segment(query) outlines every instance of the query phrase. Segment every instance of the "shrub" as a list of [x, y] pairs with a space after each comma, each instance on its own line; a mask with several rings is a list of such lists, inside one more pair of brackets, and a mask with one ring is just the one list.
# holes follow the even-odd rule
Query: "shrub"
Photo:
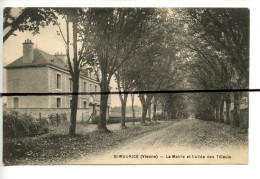
[[57, 117], [57, 113], [52, 113], [48, 115], [49, 120], [51, 123], [53, 125], [58, 123], [59, 125], [59, 123], [67, 121], [68, 117], [67, 119], [67, 115], [64, 111], [64, 113], [60, 113], [60, 115], [58, 112], [58, 120]]
[[92, 120], [92, 124], [98, 124], [100, 117], [101, 116], [94, 116], [96, 117]]
[[59, 115], [59, 119], [64, 122], [65, 121], [67, 121], [67, 115], [64, 111], [64, 113], [62, 113]]
[[31, 116], [30, 114], [26, 113], [22, 114], [15, 111], [12, 111], [8, 113], [6, 112], [4, 112], [3, 119], [3, 133], [4, 137], [20, 137], [28, 135], [33, 135], [42, 133], [46, 133], [48, 130], [48, 128], [41, 123], [36, 119]]

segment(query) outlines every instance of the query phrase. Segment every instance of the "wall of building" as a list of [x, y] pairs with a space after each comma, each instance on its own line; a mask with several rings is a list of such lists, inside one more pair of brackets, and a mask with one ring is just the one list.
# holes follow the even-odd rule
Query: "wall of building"
[[14, 108], [14, 98], [18, 98], [19, 100], [19, 104], [18, 108], [48, 108], [48, 96], [8, 96], [7, 99], [7, 108]]
[[[7, 72], [7, 92], [10, 93], [44, 93], [48, 92], [47, 87], [47, 68], [43, 67], [35, 67], [33, 68], [24, 68], [8, 69]], [[19, 99], [19, 107], [24, 108], [47, 108], [48, 106], [48, 98], [45, 96], [9, 96], [11, 97], [7, 97], [7, 107], [9, 108], [13, 108], [14, 97], [20, 98]]]
[[[66, 71], [54, 68], [48, 67], [33, 67], [31, 68], [24, 68], [8, 69], [7, 76], [7, 92], [12, 93], [68, 93], [73, 91], [70, 88], [70, 74]], [[42, 117], [46, 117], [53, 113], [66, 113], [70, 118], [70, 102], [72, 99], [72, 95], [60, 95], [50, 96], [17, 96], [7, 97], [7, 110], [11, 110], [15, 110], [21, 113], [30, 113], [34, 117], [39, 117], [40, 112]], [[83, 121], [88, 120], [93, 111], [93, 107], [89, 106], [90, 102], [99, 105], [100, 103], [100, 94], [93, 94], [91, 95], [78, 95], [78, 110], [77, 121]], [[99, 84], [91, 79], [83, 77], [80, 77], [79, 86], [79, 92], [100, 92]], [[19, 98], [19, 108], [14, 109], [14, 99], [15, 97]], [[61, 78], [60, 83], [60, 88], [57, 88], [57, 74], [59, 74]], [[60, 108], [57, 108], [57, 98], [61, 98], [61, 104]], [[99, 115], [99, 107], [96, 107], [96, 114]], [[109, 97], [108, 105], [111, 106], [111, 97]], [[84, 82], [86, 82], [86, 88], [84, 88]], [[84, 106], [84, 102], [86, 102], [87, 106]]]
[[[70, 81], [71, 77], [69, 73], [65, 71], [52, 68], [48, 68], [48, 91], [52, 93], [70, 93], [72, 92], [72, 88], [70, 86]], [[95, 86], [97, 91], [96, 92], [100, 92], [100, 88], [97, 82], [95, 82], [92, 80], [88, 78], [80, 77], [79, 84], [79, 92], [95, 92], [95, 88]], [[70, 101], [72, 98], [71, 94], [67, 96], [54, 96], [50, 97], [50, 102], [49, 107], [52, 108], [56, 107], [56, 98], [58, 98], [58, 97], [62, 99], [62, 108], [69, 108], [70, 106]], [[78, 107], [83, 109], [84, 105], [83, 106], [85, 100], [86, 101], [88, 105], [90, 101], [93, 102], [89, 99], [92, 97], [94, 103], [100, 104], [100, 95], [96, 95], [92, 94], [93, 95], [79, 95], [78, 98]], [[61, 75], [61, 84], [60, 89], [57, 88], [57, 74]], [[84, 88], [84, 81], [86, 85], [86, 88]]]
[[7, 69], [7, 92], [10, 93], [44, 93], [48, 92], [48, 88], [47, 73], [47, 68], [45, 67], [34, 67], [32, 68], [23, 68]]

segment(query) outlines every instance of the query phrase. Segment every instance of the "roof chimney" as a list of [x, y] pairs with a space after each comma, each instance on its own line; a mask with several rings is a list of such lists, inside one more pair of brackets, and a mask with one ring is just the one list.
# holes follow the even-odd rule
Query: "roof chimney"
[[34, 44], [30, 41], [32, 40], [27, 39], [23, 44], [23, 63], [31, 63], [33, 61], [34, 55], [34, 49], [33, 51]]
[[62, 52], [59, 53], [58, 51], [57, 54], [56, 52], [54, 56], [59, 58], [65, 63], [67, 63], [67, 55], [62, 53]]

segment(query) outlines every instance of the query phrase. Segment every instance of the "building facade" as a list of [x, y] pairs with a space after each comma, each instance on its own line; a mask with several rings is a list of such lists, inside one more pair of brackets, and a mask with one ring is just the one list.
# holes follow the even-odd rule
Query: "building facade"
[[[34, 47], [34, 45], [30, 40], [26, 40], [23, 44], [23, 56], [19, 58], [12, 63], [6, 66], [7, 89], [7, 93], [46, 93], [44, 94], [53, 93], [72, 93], [72, 81], [68, 70], [68, 66], [66, 60], [66, 55], [59, 53], [52, 55]], [[7, 110], [15, 110], [21, 112], [26, 112], [31, 114], [35, 117], [40, 116], [47, 116], [52, 113], [65, 113], [70, 115], [70, 111], [72, 96], [70, 95], [37, 95], [33, 96], [11, 96], [7, 97]], [[91, 95], [78, 95], [78, 112], [77, 121], [85, 121], [89, 119], [92, 113], [99, 114], [100, 96], [99, 94], [95, 94]], [[87, 69], [82, 69], [80, 74], [79, 85], [79, 92], [100, 92], [100, 87], [95, 75]], [[108, 104], [108, 110], [111, 103], [110, 95], [109, 97]]]

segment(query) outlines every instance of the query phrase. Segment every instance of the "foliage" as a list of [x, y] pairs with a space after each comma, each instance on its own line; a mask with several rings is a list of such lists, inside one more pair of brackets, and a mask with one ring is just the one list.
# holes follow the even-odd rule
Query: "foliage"
[[[215, 89], [248, 88], [249, 74], [248, 68], [249, 66], [249, 13], [248, 9], [235, 9], [223, 8], [219, 9], [205, 8], [192, 8], [182, 11], [186, 20], [185, 22], [186, 28], [180, 38], [180, 43], [184, 47], [179, 56], [186, 59], [185, 70], [188, 78], [188, 82], [193, 89]], [[194, 102], [194, 112], [201, 118], [208, 120], [213, 120], [223, 122], [224, 118], [223, 107], [224, 109], [224, 102], [230, 101], [231, 96], [230, 93], [205, 93], [191, 96]], [[234, 111], [237, 115], [236, 120], [239, 121], [239, 106], [235, 104], [235, 110]], [[239, 105], [239, 97], [234, 98], [234, 103]]]
[[[62, 113], [52, 113], [48, 115], [49, 121], [52, 123], [50, 124], [57, 123], [55, 124], [59, 123], [64, 122], [68, 120], [67, 115], [68, 114], [64, 112]], [[58, 115], [58, 119], [57, 117]]]
[[[136, 49], [141, 36], [143, 35], [149, 19], [153, 16], [154, 9], [146, 8], [89, 8], [86, 14], [88, 19], [82, 24], [85, 28], [84, 34], [85, 40], [88, 44], [90, 49], [91, 49], [95, 60], [93, 61], [92, 65], [96, 75], [100, 83], [101, 92], [107, 92], [110, 90], [109, 87], [110, 81], [112, 77], [123, 65], [132, 55]], [[105, 121], [108, 95], [101, 95], [100, 115], [100, 119], [99, 128], [107, 131]]]
[[236, 77], [235, 85], [238, 87], [248, 87], [249, 67], [249, 9], [231, 9], [227, 8], [217, 9], [209, 9], [189, 9], [189, 13], [192, 18], [193, 22], [197, 23], [194, 30], [201, 33], [197, 33], [199, 38], [203, 39], [205, 43], [212, 47], [216, 52], [220, 52], [222, 54], [227, 58], [225, 64], [229, 64], [232, 66], [228, 68], [234, 68]]
[[47, 26], [52, 23], [52, 24], [56, 24], [57, 17], [53, 11], [49, 8], [14, 8], [6, 7], [4, 10], [4, 30], [6, 30], [6, 32], [4, 36], [4, 42], [12, 35], [16, 35], [13, 33], [17, 30], [24, 32], [25, 31], [31, 31], [34, 35], [39, 33], [40, 29], [40, 27], [43, 28]]
[[48, 128], [40, 121], [34, 118], [29, 114], [26, 113], [22, 114], [15, 111], [10, 111], [12, 112], [4, 112], [3, 119], [3, 133], [4, 137], [22, 137], [28, 135], [32, 135], [44, 133], [48, 132]]

